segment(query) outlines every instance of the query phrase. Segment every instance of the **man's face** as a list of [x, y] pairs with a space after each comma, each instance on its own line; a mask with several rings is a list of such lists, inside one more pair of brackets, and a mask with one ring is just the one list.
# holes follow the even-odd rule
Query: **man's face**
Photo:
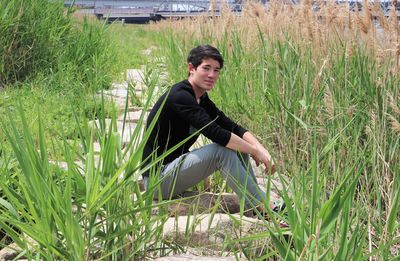
[[193, 87], [198, 89], [199, 91], [204, 92], [211, 90], [214, 86], [219, 76], [220, 70], [220, 66], [219, 62], [211, 58], [208, 58], [203, 60], [201, 64], [196, 68], [191, 64], [189, 64], [189, 74], [190, 72], [189, 80], [193, 86]]

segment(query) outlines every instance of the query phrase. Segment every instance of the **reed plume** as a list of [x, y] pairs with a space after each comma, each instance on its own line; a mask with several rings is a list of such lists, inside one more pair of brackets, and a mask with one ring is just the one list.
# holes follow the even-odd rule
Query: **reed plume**
[[324, 98], [325, 108], [326, 106], [326, 111], [330, 119], [332, 119], [334, 116], [334, 105], [333, 96], [331, 91], [329, 87], [327, 86], [325, 90]]
[[392, 115], [387, 116], [389, 117], [392, 131], [396, 134], [400, 134], [400, 124], [398, 120]]

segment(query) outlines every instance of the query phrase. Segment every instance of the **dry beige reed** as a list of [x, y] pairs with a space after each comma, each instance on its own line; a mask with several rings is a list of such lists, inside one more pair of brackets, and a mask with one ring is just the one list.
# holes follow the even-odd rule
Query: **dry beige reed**
[[[325, 57], [328, 51], [346, 46], [344, 50], [348, 52], [347, 46], [363, 46], [380, 61], [384, 61], [388, 59], [394, 59], [393, 54], [397, 57], [395, 70], [397, 74], [400, 53], [399, 36], [399, 28], [395, 10], [391, 11], [390, 16], [385, 17], [383, 12], [373, 3], [365, 3], [367, 7], [360, 12], [351, 12], [347, 5], [337, 5], [330, 2], [327, 4], [319, 3], [319, 10], [314, 10], [310, 0], [304, 0], [301, 5], [286, 5], [276, 1], [271, 1], [267, 8], [258, 3], [250, 2], [245, 6], [241, 15], [237, 15], [224, 6], [221, 17], [215, 17], [211, 19], [206, 15], [191, 19], [176, 21], [171, 20], [152, 24], [153, 30], [162, 30], [169, 29], [175, 34], [186, 35], [183, 37], [194, 37], [198, 39], [212, 39], [210, 44], [216, 44], [224, 38], [230, 39], [233, 32], [241, 39], [245, 50], [254, 48], [259, 38], [258, 27], [268, 41], [283, 41], [289, 38], [295, 43], [307, 49], [311, 48], [315, 57]], [[381, 28], [377, 32], [375, 17]], [[386, 51], [393, 50], [393, 52]]]

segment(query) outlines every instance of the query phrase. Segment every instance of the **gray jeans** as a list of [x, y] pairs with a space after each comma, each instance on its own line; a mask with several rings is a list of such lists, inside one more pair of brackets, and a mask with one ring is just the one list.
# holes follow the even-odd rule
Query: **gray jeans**
[[[195, 185], [209, 176], [219, 169], [228, 186], [242, 199], [244, 198], [246, 207], [250, 208], [255, 206], [260, 205], [262, 199], [266, 198], [265, 194], [259, 187], [249, 160], [249, 155], [241, 153], [237, 153], [232, 150], [214, 143], [194, 150], [183, 155], [164, 166], [160, 174], [161, 182], [159, 185], [160, 191], [156, 190], [155, 195], [156, 198], [161, 194], [164, 199], [170, 198], [182, 193], [187, 189]], [[147, 188], [148, 181], [146, 178], [145, 183]]]

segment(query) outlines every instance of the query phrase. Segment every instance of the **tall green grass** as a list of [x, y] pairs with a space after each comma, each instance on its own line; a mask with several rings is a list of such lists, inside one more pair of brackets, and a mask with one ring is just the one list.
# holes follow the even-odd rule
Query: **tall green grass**
[[[1, 129], [14, 153], [0, 159], [0, 178], [8, 182], [0, 183], [0, 192], [3, 196], [0, 200], [0, 230], [6, 234], [8, 240], [18, 244], [17, 255], [28, 259], [51, 260], [91, 260], [95, 259], [118, 260], [136, 260], [166, 255], [172, 252], [181, 251], [179, 244], [165, 240], [163, 232], [163, 225], [169, 216], [166, 208], [172, 201], [153, 202], [154, 191], [160, 180], [151, 180], [148, 191], [141, 192], [138, 177], [149, 169], [157, 172], [160, 163], [166, 156], [183, 143], [179, 144], [163, 155], [154, 159], [150, 165], [144, 168], [141, 161], [142, 151], [155, 122], [144, 132], [142, 128], [145, 120], [145, 113], [151, 104], [153, 99], [150, 94], [143, 104], [143, 112], [134, 130], [128, 130], [131, 134], [128, 144], [122, 143], [121, 130], [117, 130], [117, 109], [113, 107], [111, 115], [107, 115], [103, 96], [101, 102], [101, 109], [98, 116], [97, 125], [89, 124], [87, 119], [81, 120], [82, 114], [74, 114], [79, 138], [73, 142], [79, 142], [81, 146], [74, 146], [66, 138], [60, 142], [52, 138], [53, 148], [47, 148], [48, 139], [46, 133], [46, 127], [39, 109], [37, 121], [32, 124], [27, 119], [21, 102], [16, 107], [17, 113], [7, 109], [6, 115], [0, 118]], [[48, 154], [50, 149], [63, 150], [61, 163], [66, 164], [66, 168], [57, 166], [59, 161], [51, 161]], [[155, 93], [157, 81], [146, 81], [148, 94]], [[94, 142], [100, 143], [100, 152], [94, 152]], [[37, 134], [32, 132], [32, 125], [39, 128]], [[146, 75], [145, 79], [152, 79], [157, 76]], [[157, 215], [152, 214], [154, 209], [160, 210]], [[111, 117], [111, 122], [107, 124], [106, 117]], [[1, 242], [0, 246], [5, 247], [7, 242]]]
[[[80, 136], [81, 150], [73, 146], [66, 139], [55, 145], [56, 149], [63, 150], [63, 159], [67, 165], [67, 170], [49, 161], [45, 131], [46, 127], [41, 119], [40, 114], [37, 122], [39, 130], [37, 136], [32, 133], [21, 104], [19, 104], [17, 118], [10, 112], [1, 119], [1, 125], [18, 163], [9, 160], [1, 162], [1, 179], [8, 181], [0, 183], [0, 191], [3, 195], [0, 201], [0, 227], [20, 248], [19, 254], [29, 259], [54, 260], [89, 260], [93, 259], [134, 260], [166, 248], [161, 238], [162, 225], [167, 215], [151, 216], [152, 202], [152, 194], [140, 192], [137, 178], [145, 170], [140, 170], [141, 162], [141, 151], [149, 133], [142, 134], [141, 129], [144, 119], [143, 115], [131, 137], [131, 141], [123, 151], [120, 133], [116, 129], [116, 111], [113, 112], [111, 126], [104, 127], [106, 113], [100, 113], [99, 118], [100, 125], [94, 128], [89, 126], [87, 122], [79, 120], [77, 115], [77, 126]], [[100, 143], [101, 149], [99, 154], [95, 153], [93, 146], [95, 140]], [[22, 127], [18, 128], [15, 120], [22, 121]], [[103, 101], [101, 110], [105, 112]], [[9, 171], [11, 167], [15, 167], [15, 171]], [[162, 159], [158, 159], [153, 163], [156, 164]]]
[[159, 43], [157, 40], [157, 34], [147, 29], [145, 25], [138, 25], [134, 24], [123, 26], [118, 23], [110, 25], [106, 32], [116, 50], [115, 69], [118, 72], [124, 71], [128, 68], [139, 68], [150, 63], [154, 63], [154, 57], [153, 53], [157, 51]]
[[[0, 189], [1, 209], [0, 249], [14, 241], [21, 249], [21, 255], [31, 258], [50, 259], [82, 259], [95, 250], [82, 247], [94, 244], [86, 235], [79, 222], [88, 221], [79, 212], [76, 216], [70, 211], [65, 211], [72, 203], [72, 198], [81, 199], [82, 179], [74, 179], [83, 171], [73, 162], [78, 156], [82, 157], [82, 149], [76, 140], [84, 139], [83, 133], [78, 132], [78, 127], [89, 119], [97, 118], [101, 109], [103, 118], [110, 116], [109, 103], [103, 103], [102, 108], [93, 96], [94, 91], [108, 87], [110, 85], [113, 51], [103, 24], [86, 19], [78, 20], [73, 17], [73, 9], [65, 9], [62, 1], [0, 1], [0, 80], [1, 94], [0, 101], [3, 126], [0, 131], [1, 146], [0, 151], [0, 163], [2, 184]], [[67, 172], [49, 163], [57, 160], [67, 161], [70, 167]], [[44, 112], [40, 117], [38, 111]]]
[[[268, 259], [272, 255], [287, 260], [307, 259], [314, 260], [365, 260], [369, 258], [391, 260], [396, 258], [399, 242], [399, 198], [398, 193], [400, 167], [399, 144], [399, 89], [400, 79], [396, 62], [397, 56], [388, 56], [383, 60], [370, 49], [370, 44], [359, 38], [355, 41], [339, 33], [340, 39], [329, 36], [331, 28], [320, 20], [312, 20], [316, 31], [327, 32], [320, 37], [326, 41], [323, 49], [317, 49], [313, 38], [298, 32], [279, 31], [290, 27], [275, 19], [277, 30], [267, 28], [269, 19], [277, 14], [257, 8], [247, 12], [248, 17], [235, 18], [228, 16], [208, 21], [201, 18], [191, 22], [166, 22], [152, 27], [164, 33], [162, 49], [166, 50], [167, 67], [174, 82], [186, 77], [185, 58], [189, 50], [200, 43], [210, 43], [220, 49], [226, 61], [219, 82], [210, 95], [228, 114], [257, 134], [270, 150], [279, 166], [278, 172], [290, 176], [291, 182], [282, 193], [287, 206], [287, 220], [290, 226], [289, 231], [279, 229], [247, 237], [241, 241], [251, 241], [265, 237], [272, 238], [272, 244], [262, 256]], [[257, 257], [251, 249], [245, 254], [253, 258]], [[285, 236], [288, 232], [290, 240], [286, 241]]]
[[[395, 56], [378, 57], [361, 38], [355, 42], [344, 37], [338, 41], [324, 34], [325, 49], [316, 49], [313, 40], [304, 35], [295, 34], [282, 24], [273, 12], [263, 13], [256, 7], [245, 12], [242, 20], [237, 24], [232, 16], [161, 24], [149, 28], [162, 27], [157, 53], [164, 62], [171, 82], [182, 80], [187, 75], [186, 56], [189, 50], [199, 43], [212, 43], [221, 50], [226, 60], [218, 85], [210, 95], [226, 113], [254, 132], [269, 149], [278, 165], [278, 174], [290, 176], [290, 183], [285, 185], [281, 195], [288, 206], [284, 213], [269, 213], [273, 223], [265, 223], [264, 232], [256, 232], [238, 239], [228, 236], [225, 245], [235, 245], [236, 256], [243, 255], [251, 260], [279, 259], [288, 260], [395, 260], [399, 243], [400, 166], [399, 149], [399, 77]], [[122, 149], [119, 135], [116, 131], [116, 111], [111, 109], [113, 117], [111, 127], [105, 128], [106, 107], [103, 102], [95, 115], [100, 119], [98, 128], [91, 129], [77, 112], [76, 126], [79, 148], [66, 139], [49, 147], [45, 115], [40, 115], [36, 121], [28, 121], [21, 106], [13, 107], [9, 115], [2, 118], [2, 130], [12, 148], [12, 155], [1, 145], [0, 150], [7, 157], [0, 157], [0, 179], [8, 181], [0, 184], [0, 194], [4, 195], [0, 203], [0, 227], [22, 250], [20, 254], [31, 259], [111, 259], [116, 260], [137, 259], [184, 251], [185, 247], [176, 242], [164, 241], [162, 233], [167, 214], [163, 209], [169, 202], [153, 205], [151, 192], [141, 193], [135, 179], [140, 173], [140, 151], [148, 134], [141, 135], [137, 127], [127, 149]], [[49, 163], [48, 151], [62, 150], [62, 158], [68, 165], [68, 171]], [[153, 90], [147, 93], [147, 108], [160, 81], [157, 77], [150, 81]], [[277, 36], [265, 28], [268, 24], [259, 21], [276, 20]], [[108, 30], [123, 41], [124, 27]], [[93, 141], [98, 139], [102, 149], [98, 155], [94, 152]], [[291, 226], [287, 229], [280, 229], [277, 222], [283, 219]], [[75, 58], [85, 56], [76, 49], [69, 55]], [[225, 188], [223, 182], [216, 177], [214, 187]], [[150, 214], [153, 207], [162, 207], [158, 215]], [[256, 247], [260, 239], [267, 245]], [[149, 71], [157, 72], [148, 62]], [[155, 166], [163, 157], [153, 160]], [[128, 59], [120, 64], [131, 64]], [[337, 29], [335, 36], [343, 34]], [[78, 158], [83, 164], [75, 163]]]
[[[93, 93], [98, 90], [109, 87], [112, 74], [114, 51], [108, 37], [105, 24], [85, 18], [78, 20], [72, 9], [64, 7], [63, 1], [49, 1], [45, 0], [29, 1], [0, 1], [0, 84], [1, 88], [0, 101], [0, 111], [3, 115], [7, 109], [16, 110], [15, 105], [18, 98], [23, 104], [23, 109], [27, 116], [30, 127], [37, 118], [36, 111], [39, 106], [48, 113], [42, 115], [43, 120], [48, 123], [48, 136], [70, 139], [74, 139], [78, 136], [73, 119], [73, 107], [78, 114], [83, 114], [89, 117], [94, 117], [98, 114], [99, 106], [93, 98]], [[62, 151], [57, 151], [51, 155], [52, 159], [62, 155]], [[65, 137], [61, 137], [60, 125], [64, 126], [64, 133]], [[35, 125], [32, 129], [35, 136], [38, 129]], [[2, 131], [0, 132], [0, 138], [5, 139]], [[4, 149], [9, 151], [9, 147], [5, 145]], [[17, 125], [21, 126], [21, 122], [17, 121]]]
[[85, 19], [78, 23], [72, 17], [73, 10], [64, 8], [63, 1], [32, 0], [24, 1], [11, 1], [1, 0], [0, 6], [0, 85], [8, 85], [28, 79], [42, 79], [42, 83], [51, 89], [61, 89], [74, 88], [79, 90], [92, 88], [97, 89], [105, 88], [109, 81], [107, 70], [107, 63], [112, 62], [112, 53], [102, 25], [90, 23]]

